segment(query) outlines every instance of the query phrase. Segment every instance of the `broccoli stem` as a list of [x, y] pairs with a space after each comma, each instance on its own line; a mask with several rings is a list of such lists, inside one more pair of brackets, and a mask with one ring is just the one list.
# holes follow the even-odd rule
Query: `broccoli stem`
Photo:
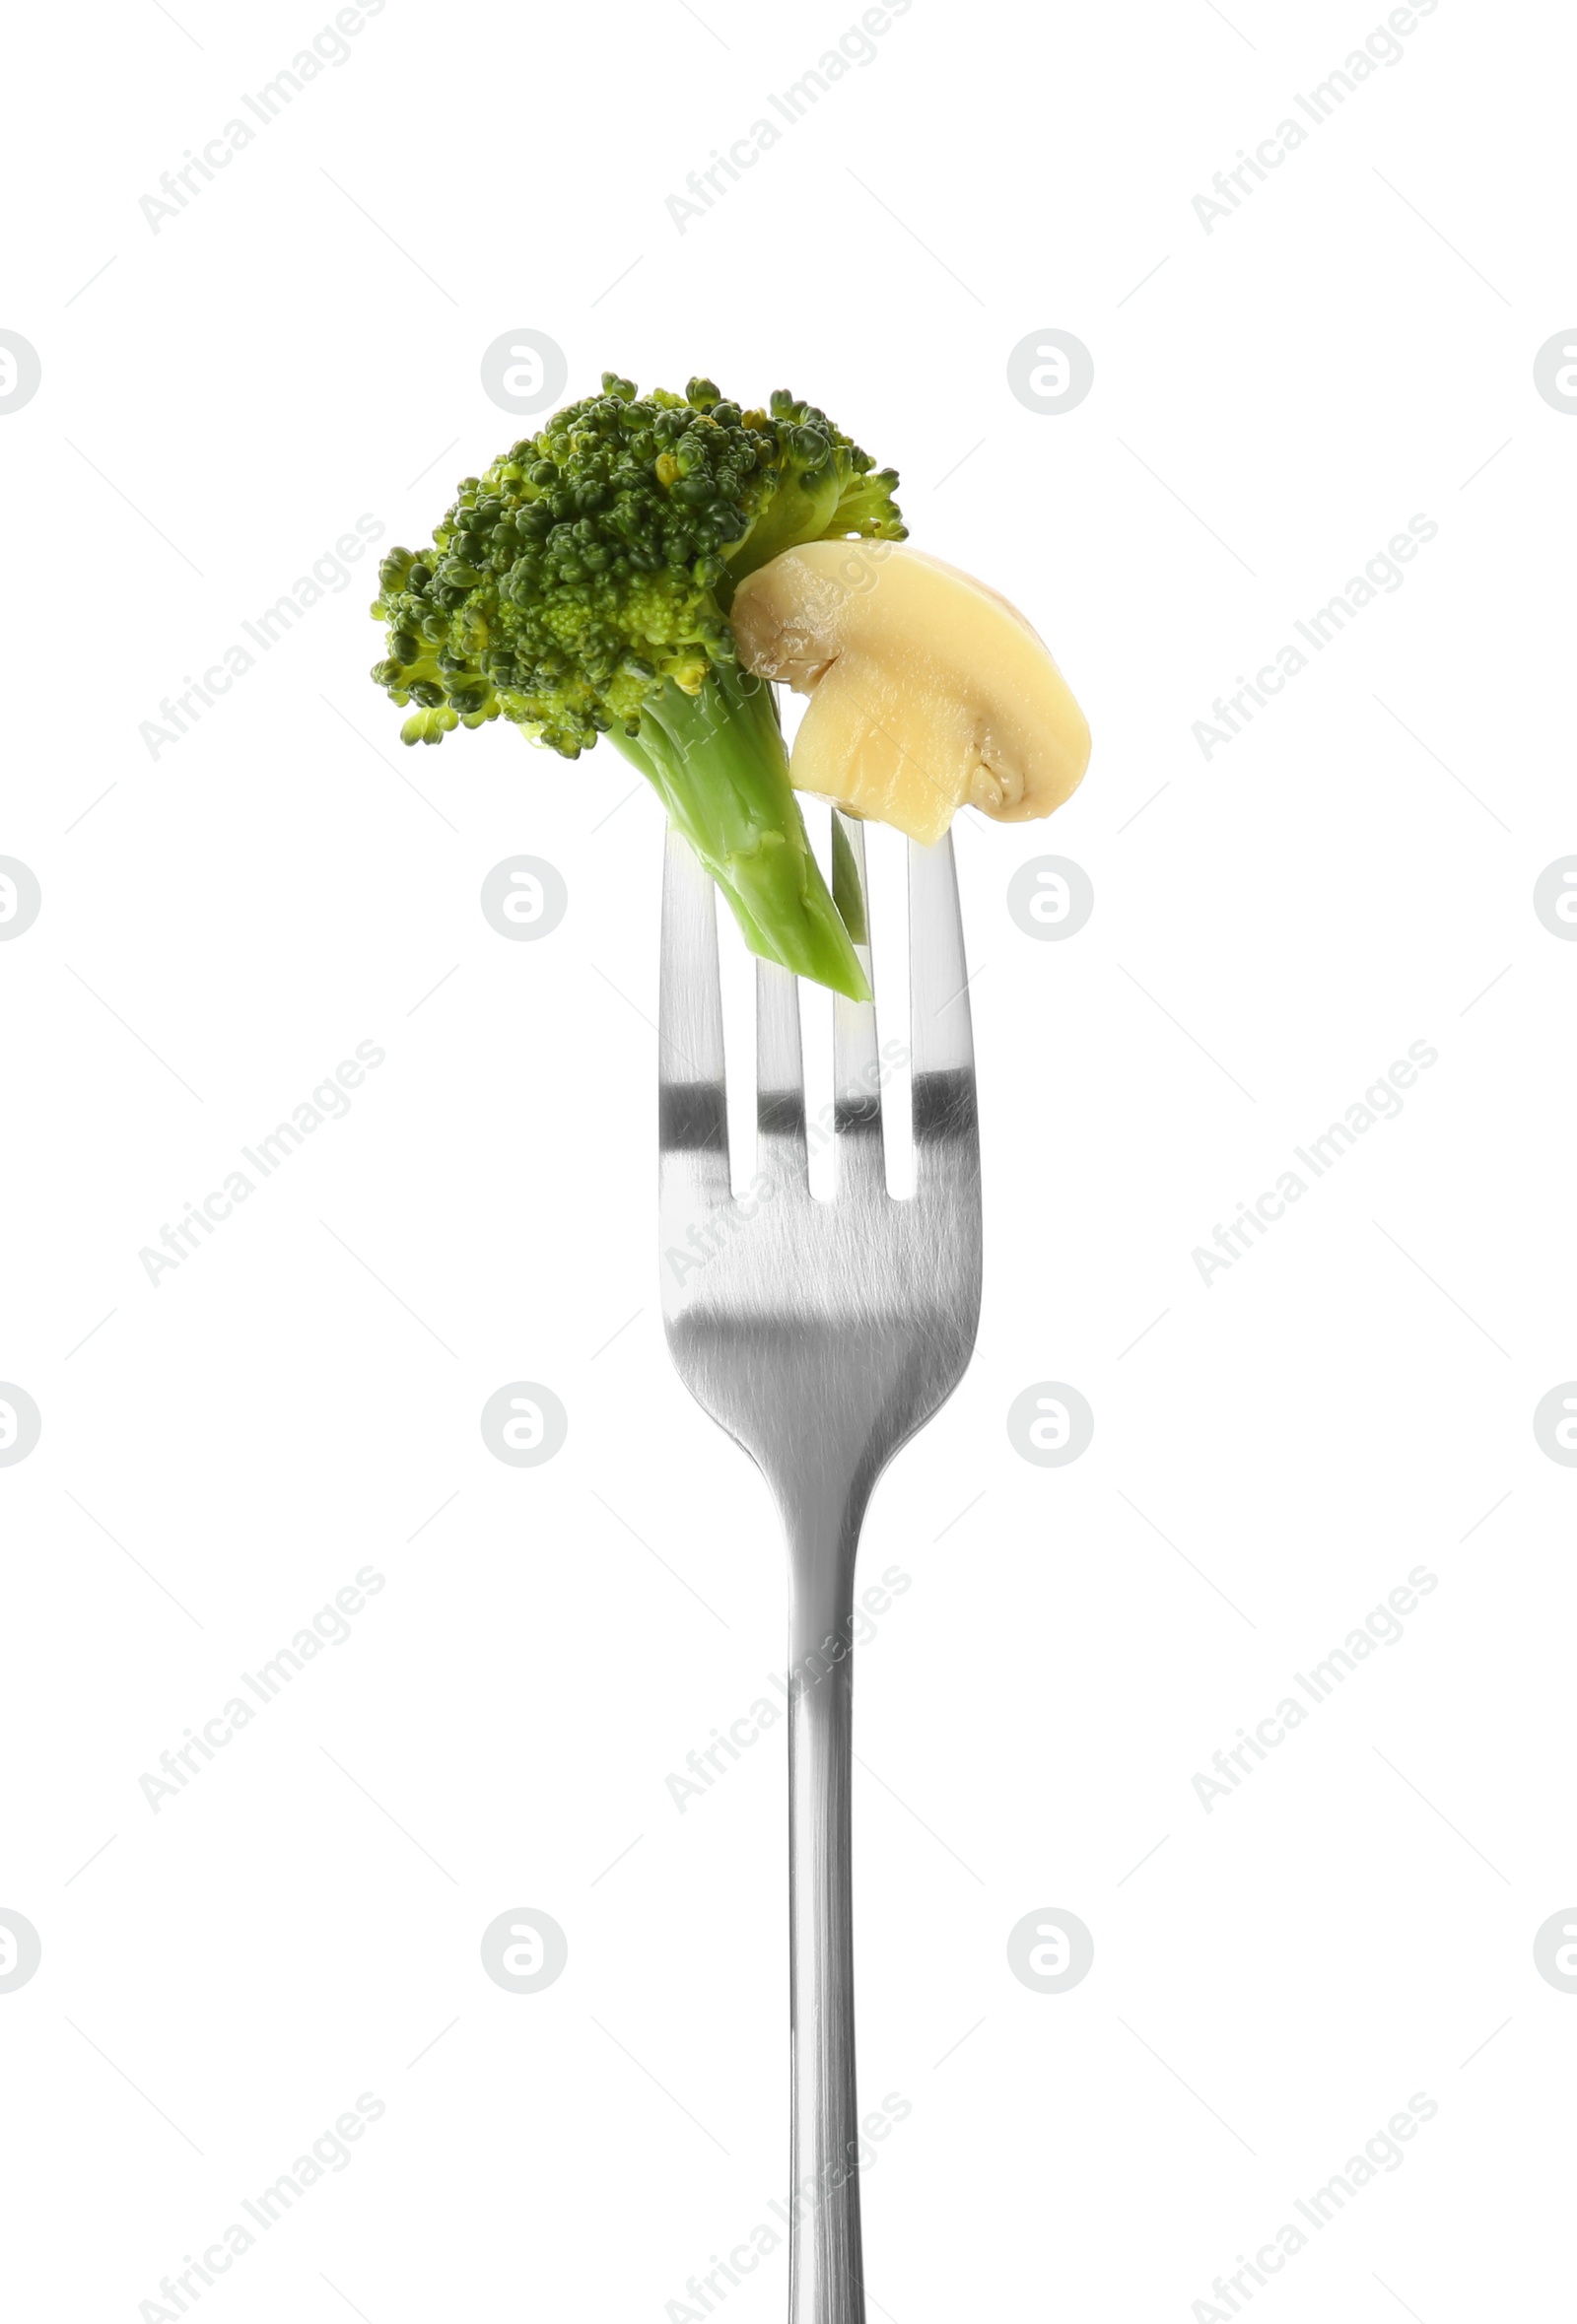
[[731, 666], [715, 664], [695, 696], [670, 681], [642, 706], [639, 736], [611, 729], [606, 737], [652, 783], [670, 817], [726, 895], [750, 951], [859, 1001], [870, 998], [870, 988], [808, 844], [769, 683]]

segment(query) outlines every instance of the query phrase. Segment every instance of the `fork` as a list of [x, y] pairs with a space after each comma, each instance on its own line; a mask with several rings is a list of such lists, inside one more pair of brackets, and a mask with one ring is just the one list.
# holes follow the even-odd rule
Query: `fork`
[[[811, 1198], [795, 978], [778, 965], [756, 962], [758, 1173], [746, 1201], [730, 1193], [714, 887], [684, 838], [669, 830], [664, 868], [659, 1022], [659, 1221], [664, 1323], [673, 1362], [696, 1401], [755, 1458], [779, 1505], [789, 1561], [789, 1829], [791, 2152], [789, 2324], [863, 2324], [851, 1898], [852, 1644], [856, 1556], [868, 1496], [887, 1462], [935, 1412], [962, 1377], [976, 1338], [981, 1293], [981, 1196], [971, 1020], [951, 841], [909, 849], [913, 1109], [917, 1191], [908, 1200], [886, 1195], [875, 1007], [836, 995], [834, 1006], [835, 1197]], [[869, 975], [862, 826], [834, 809], [834, 891]]]

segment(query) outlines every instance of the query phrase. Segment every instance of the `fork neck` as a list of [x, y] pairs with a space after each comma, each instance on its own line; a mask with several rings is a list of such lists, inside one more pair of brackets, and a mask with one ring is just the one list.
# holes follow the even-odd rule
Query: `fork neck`
[[852, 1648], [855, 1577], [862, 1505], [851, 1509], [820, 1495], [802, 1497], [797, 1506], [785, 1506], [784, 1516], [789, 1566], [789, 1650], [792, 1672], [844, 1662]]

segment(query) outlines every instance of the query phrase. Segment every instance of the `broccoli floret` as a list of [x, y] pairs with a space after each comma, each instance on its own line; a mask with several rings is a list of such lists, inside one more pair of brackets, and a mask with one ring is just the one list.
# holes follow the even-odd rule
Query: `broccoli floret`
[[475, 727], [501, 716], [571, 760], [604, 734], [647, 777], [728, 898], [751, 950], [857, 998], [869, 996], [862, 971], [807, 844], [770, 685], [741, 669], [727, 613], [738, 581], [787, 549], [814, 539], [907, 537], [893, 496], [897, 482], [814, 407], [778, 390], [767, 412], [724, 401], [711, 380], [692, 378], [683, 397], [604, 374], [601, 394], [566, 407], [478, 477], [464, 479], [428, 551], [395, 550], [383, 560], [374, 616], [387, 624], [387, 655], [372, 672], [398, 705], [415, 707], [400, 731], [405, 742], [437, 743], [456, 725]]

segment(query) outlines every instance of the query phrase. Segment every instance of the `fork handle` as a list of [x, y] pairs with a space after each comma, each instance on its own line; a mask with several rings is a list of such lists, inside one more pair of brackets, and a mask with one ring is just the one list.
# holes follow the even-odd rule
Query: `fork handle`
[[[859, 2143], [856, 2073], [851, 1861], [853, 1558], [847, 1588], [795, 1587], [790, 1619], [791, 1669], [788, 1725], [792, 2186], [788, 2324], [864, 2324], [857, 2161]], [[823, 1650], [830, 1639], [842, 1649], [835, 1662]]]

